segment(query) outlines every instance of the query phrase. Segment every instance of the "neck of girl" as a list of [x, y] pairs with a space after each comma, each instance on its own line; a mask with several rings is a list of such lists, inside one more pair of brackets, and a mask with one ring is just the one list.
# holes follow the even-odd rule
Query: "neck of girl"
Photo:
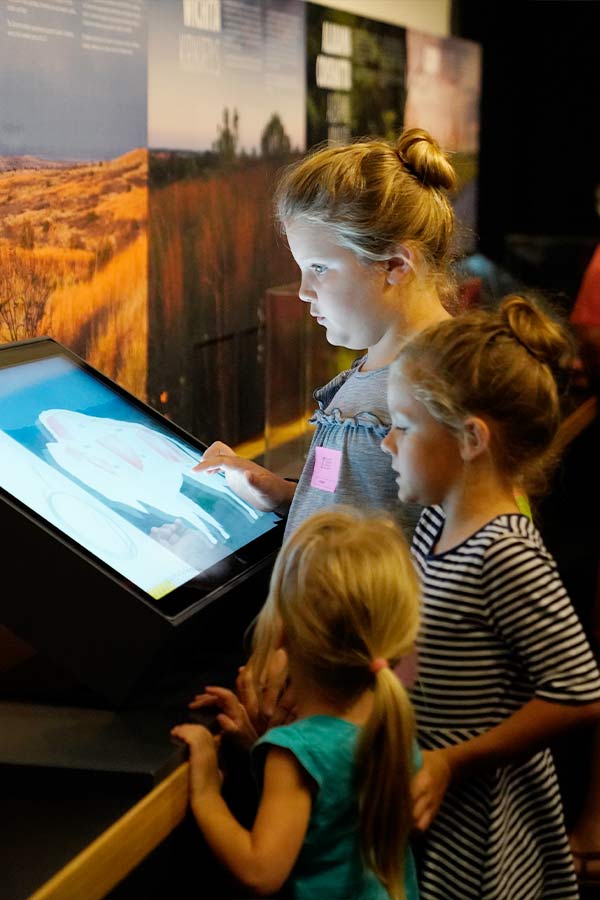
[[409, 284], [389, 286], [390, 305], [394, 312], [389, 327], [375, 345], [368, 348], [367, 358], [362, 367], [362, 371], [371, 371], [383, 368], [391, 364], [397, 356], [403, 342], [408, 338], [431, 325], [437, 324], [451, 316], [442, 304], [437, 289], [429, 282], [422, 282], [414, 278]]
[[373, 694], [371, 690], [367, 690], [345, 702], [328, 694], [302, 671], [290, 658], [289, 663], [289, 670], [290, 680], [294, 697], [294, 709], [297, 720], [311, 716], [324, 715], [342, 719], [360, 726], [366, 723], [371, 713], [373, 702]]
[[408, 337], [451, 317], [441, 301], [438, 289], [430, 279], [422, 279], [414, 276], [409, 284], [401, 290], [401, 294], [399, 298], [399, 317], [403, 336]]
[[515, 497], [515, 486], [512, 481], [496, 471], [490, 460], [477, 460], [465, 465], [463, 478], [459, 484], [455, 485], [441, 503], [445, 516], [445, 523], [439, 539], [434, 549], [436, 553], [441, 553], [459, 545], [478, 531], [497, 516], [518, 513], [519, 509]]

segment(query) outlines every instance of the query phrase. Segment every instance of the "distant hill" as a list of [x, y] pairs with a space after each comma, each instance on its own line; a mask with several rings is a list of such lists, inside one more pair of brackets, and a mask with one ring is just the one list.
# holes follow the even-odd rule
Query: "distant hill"
[[41, 169], [56, 169], [71, 168], [89, 164], [89, 163], [78, 161], [53, 161], [30, 155], [22, 156], [0, 156], [0, 172], [12, 171], [28, 169], [38, 170]]
[[113, 160], [84, 163], [50, 162], [32, 156], [16, 157], [0, 157], [0, 242], [40, 251], [78, 251], [86, 253], [94, 266], [101, 265], [114, 253], [134, 241], [146, 223], [147, 209], [148, 154], [146, 148], [137, 148]]

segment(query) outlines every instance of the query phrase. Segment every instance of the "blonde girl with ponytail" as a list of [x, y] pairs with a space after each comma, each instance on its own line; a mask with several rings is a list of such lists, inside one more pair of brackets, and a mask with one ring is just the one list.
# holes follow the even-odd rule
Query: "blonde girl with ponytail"
[[423, 900], [577, 900], [578, 890], [563, 821], [561, 799], [548, 742], [562, 731], [600, 718], [600, 677], [588, 643], [551, 558], [532, 520], [517, 509], [515, 485], [530, 491], [540, 487], [554, 454], [561, 413], [556, 379], [572, 354], [571, 340], [560, 324], [529, 299], [511, 295], [493, 312], [474, 311], [427, 329], [405, 344], [390, 372], [389, 397], [392, 427], [383, 444], [397, 476], [398, 497], [425, 505], [414, 535], [412, 548], [423, 586], [422, 626], [419, 638], [419, 673], [412, 692], [424, 762], [412, 785], [416, 829], [426, 832], [419, 886]]
[[[247, 831], [233, 818], [221, 796], [214, 738], [199, 725], [181, 725], [172, 730], [174, 735], [190, 746], [191, 808], [209, 846], [240, 882], [257, 894], [273, 894], [285, 887], [285, 896], [333, 900], [415, 900], [418, 896], [414, 867], [408, 846], [411, 818], [410, 780], [418, 764], [412, 708], [404, 688], [391, 669], [411, 649], [419, 626], [419, 587], [405, 542], [395, 523], [386, 518], [366, 516], [346, 507], [317, 513], [302, 523], [285, 543], [275, 565], [268, 598], [255, 631], [254, 670], [258, 678], [274, 649], [284, 647], [295, 700], [294, 722], [268, 730], [254, 745], [253, 755], [263, 790], [253, 830]], [[230, 694], [228, 712], [235, 720], [234, 695]]]

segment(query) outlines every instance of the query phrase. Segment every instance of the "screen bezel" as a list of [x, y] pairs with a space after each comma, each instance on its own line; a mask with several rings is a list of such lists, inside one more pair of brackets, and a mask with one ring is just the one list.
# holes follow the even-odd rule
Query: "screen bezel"
[[[211, 594], [220, 595], [230, 581], [242, 578], [278, 550], [282, 540], [284, 520], [280, 519], [273, 528], [243, 546], [191, 580], [177, 587], [157, 600], [125, 576], [41, 516], [0, 485], [0, 496], [14, 508], [99, 570], [126, 589], [167, 619], [185, 618], [209, 602]], [[90, 376], [118, 394], [123, 400], [142, 412], [175, 437], [183, 440], [203, 454], [207, 445], [136, 397], [69, 349], [51, 337], [40, 337], [27, 340], [0, 345], [0, 369], [6, 368], [54, 357], [66, 359]]]

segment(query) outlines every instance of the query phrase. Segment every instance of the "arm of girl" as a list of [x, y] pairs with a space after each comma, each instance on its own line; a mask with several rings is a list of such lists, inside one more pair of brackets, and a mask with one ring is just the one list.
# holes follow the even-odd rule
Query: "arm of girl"
[[190, 800], [192, 811], [208, 845], [217, 858], [227, 867], [236, 879], [258, 895], [270, 895], [282, 886], [290, 874], [304, 841], [310, 816], [312, 797], [308, 779], [292, 755], [285, 749], [274, 747], [268, 751], [265, 764], [262, 798], [252, 831], [245, 830], [232, 815], [220, 793], [221, 786], [214, 741], [208, 730], [196, 725], [180, 725], [172, 729], [171, 734], [188, 744], [190, 751]]
[[600, 720], [600, 701], [570, 706], [534, 698], [501, 724], [478, 736], [462, 743], [442, 749], [423, 752], [423, 765], [412, 781], [413, 816], [416, 829], [423, 831], [427, 829], [435, 817], [450, 783], [465, 776], [472, 776], [495, 767], [519, 762], [549, 744], [553, 738], [577, 725]]
[[200, 463], [194, 467], [194, 471], [203, 471], [209, 474], [220, 472], [224, 474], [227, 484], [236, 495], [260, 511], [276, 511], [283, 515], [289, 510], [296, 488], [296, 483], [288, 481], [264, 468], [251, 460], [239, 456], [227, 445], [217, 440], [207, 448]]
[[590, 648], [553, 563], [535, 540], [504, 534], [486, 549], [481, 573], [488, 621], [496, 634], [520, 662], [535, 693], [529, 701], [497, 725], [474, 738], [451, 747], [424, 753], [423, 768], [415, 777], [412, 786], [415, 826], [424, 831], [434, 818], [451, 781], [508, 764], [518, 763], [549, 744], [555, 736], [578, 725], [600, 719], [600, 678]]

